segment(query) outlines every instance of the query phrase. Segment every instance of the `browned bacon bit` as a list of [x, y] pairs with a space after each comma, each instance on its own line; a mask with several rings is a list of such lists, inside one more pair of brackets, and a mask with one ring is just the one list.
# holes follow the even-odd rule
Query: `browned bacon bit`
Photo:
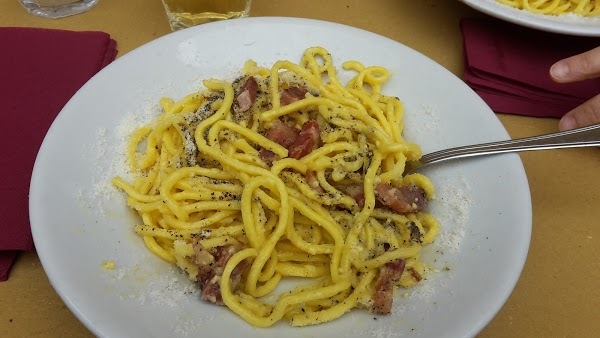
[[347, 186], [345, 190], [348, 195], [354, 199], [361, 208], [364, 206], [365, 201], [364, 188], [362, 184], [355, 184]]
[[236, 101], [240, 112], [244, 112], [248, 110], [253, 104], [256, 98], [258, 87], [258, 85], [254, 77], [250, 76], [246, 81], [239, 95], [237, 96]]
[[266, 136], [268, 139], [277, 143], [288, 149], [288, 157], [299, 159], [311, 152], [320, 143], [320, 127], [314, 118], [304, 123], [301, 130], [286, 125], [279, 120], [275, 120], [271, 128], [267, 132]]
[[320, 141], [320, 129], [319, 125], [316, 120], [312, 119], [303, 124], [302, 128], [300, 132], [294, 142], [289, 146], [288, 151], [289, 149], [288, 157], [299, 159], [305, 156], [318, 146]]
[[418, 282], [420, 282], [422, 280], [422, 276], [415, 270], [413, 268], [409, 268], [408, 270], [413, 278]]
[[233, 270], [230, 276], [230, 289], [235, 290], [241, 281], [242, 274], [249, 268], [251, 264], [250, 260], [246, 259], [242, 261], [233, 269]]
[[[223, 305], [219, 282], [224, 270], [226, 264], [233, 254], [239, 251], [238, 247], [234, 245], [225, 245], [209, 249], [205, 249], [199, 241], [194, 241], [193, 246], [196, 256], [196, 263], [199, 267], [199, 271], [197, 277], [197, 281], [201, 289], [201, 298], [206, 301], [221, 305]], [[231, 275], [231, 288], [235, 289], [240, 280], [241, 276], [245, 269], [249, 266], [249, 262], [243, 261], [234, 268]]]
[[310, 170], [306, 170], [305, 177], [308, 185], [313, 189], [319, 192], [325, 192], [323, 188], [321, 187], [315, 172]]
[[223, 267], [223, 269], [225, 265], [228, 261], [235, 253], [239, 251], [239, 248], [233, 245], [226, 245], [222, 246], [218, 246], [214, 248], [213, 247], [214, 256], [216, 261], [216, 265], [219, 267]]
[[394, 261], [386, 263], [380, 268], [379, 275], [376, 281], [372, 309], [375, 314], [390, 314], [392, 306], [394, 286], [400, 279], [403, 273], [405, 266], [405, 262], [402, 258]]
[[271, 128], [267, 132], [266, 137], [270, 140], [275, 142], [281, 145], [286, 148], [289, 148], [294, 142], [298, 136], [301, 130], [289, 126], [285, 124], [279, 120], [275, 120]]
[[261, 159], [262, 160], [269, 165], [270, 165], [277, 159], [277, 155], [273, 152], [269, 150], [262, 148], [259, 151], [259, 156]]
[[424, 191], [422, 188], [415, 186], [408, 186], [396, 187], [389, 184], [380, 183], [375, 188], [375, 195], [380, 203], [399, 213], [406, 213], [422, 211], [427, 205], [427, 199]]
[[299, 100], [304, 99], [307, 92], [308, 92], [306, 89], [294, 86], [283, 90], [280, 97], [280, 104], [283, 106], [288, 105]]

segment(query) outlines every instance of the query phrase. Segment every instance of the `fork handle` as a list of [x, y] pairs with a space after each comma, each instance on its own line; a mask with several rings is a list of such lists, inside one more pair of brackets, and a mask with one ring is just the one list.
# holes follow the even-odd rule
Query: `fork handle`
[[450, 159], [469, 157], [490, 154], [536, 150], [565, 148], [574, 147], [600, 146], [600, 124], [597, 124], [589, 126], [566, 131], [524, 138], [495, 142], [451, 148], [427, 154], [420, 159], [422, 165], [438, 162]]

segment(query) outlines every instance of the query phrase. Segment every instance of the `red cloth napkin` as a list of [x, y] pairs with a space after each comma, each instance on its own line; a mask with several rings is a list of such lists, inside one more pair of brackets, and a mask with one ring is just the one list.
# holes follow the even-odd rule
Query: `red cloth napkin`
[[549, 75], [549, 70], [552, 64], [559, 60], [600, 46], [600, 39], [596, 38], [575, 37], [538, 31], [496, 20], [485, 18], [470, 18], [461, 20], [465, 58], [464, 81], [496, 112], [542, 117], [560, 117], [583, 102], [600, 93], [600, 78], [569, 84], [560, 84], [553, 82]]
[[78, 32], [30, 28], [0, 27], [0, 45], [2, 49], [0, 56], [0, 142], [2, 149], [0, 159], [0, 214], [3, 218], [0, 222], [0, 281], [6, 280], [10, 269], [19, 251], [34, 249], [28, 215], [28, 196], [30, 179], [36, 155], [46, 133], [54, 119], [65, 104], [85, 82], [114, 59], [117, 53], [116, 43], [108, 34], [101, 32]]

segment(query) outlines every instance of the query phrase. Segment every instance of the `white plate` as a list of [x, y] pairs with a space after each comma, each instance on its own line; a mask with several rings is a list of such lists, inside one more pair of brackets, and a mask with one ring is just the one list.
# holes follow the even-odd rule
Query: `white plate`
[[571, 14], [556, 16], [538, 14], [518, 9], [499, 3], [495, 0], [460, 0], [469, 6], [484, 13], [506, 21], [527, 27], [550, 32], [570, 35], [595, 37], [600, 36], [600, 17], [583, 17]]
[[[490, 321], [508, 297], [520, 275], [528, 250], [531, 227], [531, 206], [527, 180], [519, 157], [513, 153], [440, 166], [426, 172], [438, 187], [438, 199], [431, 205], [431, 212], [439, 216], [443, 230], [440, 239], [426, 250], [425, 258], [441, 270], [430, 275], [424, 284], [408, 292], [408, 298], [397, 297], [392, 316], [375, 318], [365, 310], [357, 310], [334, 322], [307, 328], [293, 328], [284, 323], [268, 329], [253, 328], [225, 308], [201, 302], [193, 291], [194, 285], [163, 261], [149, 253], [131, 228], [138, 220], [125, 206], [125, 198], [108, 184], [110, 177], [123, 172], [124, 131], [154, 116], [158, 99], [162, 96], [178, 98], [199, 89], [200, 80], [211, 77], [232, 78], [248, 57], [267, 67], [282, 57], [298, 62], [304, 48], [318, 45], [329, 49], [337, 66], [344, 60], [356, 59], [367, 65], [381, 65], [390, 69], [392, 77], [383, 92], [400, 97], [405, 104], [406, 137], [421, 144], [425, 152], [451, 146], [509, 138], [506, 132], [487, 105], [458, 78], [428, 58], [392, 40], [355, 28], [327, 22], [286, 18], [248, 18], [208, 24], [177, 32], [151, 42], [118, 59], [85, 84], [63, 109], [48, 132], [38, 155], [31, 182], [30, 201], [31, 225], [38, 253], [53, 286], [73, 313], [96, 335], [113, 337], [220, 336], [270, 337], [293, 336], [312, 337], [377, 336], [418, 334], [427, 337], [453, 337], [474, 335]], [[104, 270], [101, 266], [104, 260], [114, 260], [117, 270]]]

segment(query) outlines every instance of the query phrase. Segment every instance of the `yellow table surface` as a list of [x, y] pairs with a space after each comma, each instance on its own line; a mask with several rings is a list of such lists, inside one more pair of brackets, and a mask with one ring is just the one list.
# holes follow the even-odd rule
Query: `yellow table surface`
[[[600, 335], [600, 151], [596, 148], [575, 149], [521, 153], [530, 186], [533, 209], [533, 230], [530, 250], [524, 270], [510, 298], [486, 328], [480, 333], [480, 337], [591, 337]], [[455, 0], [390, 0], [360, 1], [356, 0], [304, 1], [254, 0], [251, 16], [281, 16], [311, 18], [337, 22], [371, 31], [390, 38], [421, 52], [462, 78], [463, 69], [462, 38], [458, 26], [460, 18], [484, 15]], [[92, 336], [66, 307], [50, 285], [35, 252], [22, 254], [11, 272], [9, 280], [0, 284], [0, 337], [50, 336], [55, 337]], [[117, 42], [120, 56], [152, 40], [169, 33], [170, 29], [160, 0], [103, 0], [89, 12], [57, 20], [34, 17], [26, 13], [16, 0], [2, 0], [0, 4], [0, 26], [23, 26], [78, 30], [97, 30], [109, 33]], [[529, 136], [557, 131], [558, 120], [497, 114], [500, 120], [513, 138]], [[2, 53], [10, 52], [3, 45]]]

